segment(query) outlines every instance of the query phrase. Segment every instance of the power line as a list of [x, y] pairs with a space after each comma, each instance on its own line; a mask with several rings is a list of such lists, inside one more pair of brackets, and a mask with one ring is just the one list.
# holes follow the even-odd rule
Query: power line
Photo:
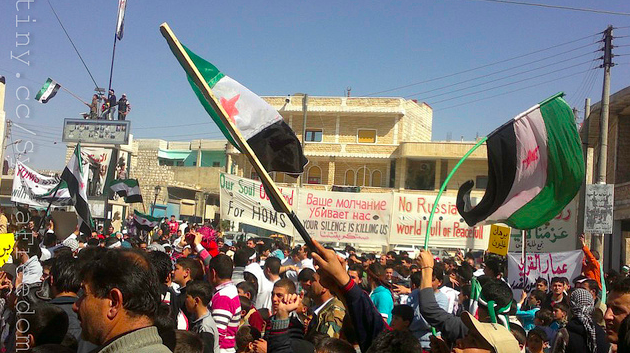
[[[586, 64], [592, 61], [584, 62], [559, 69], [537, 75], [519, 80], [496, 86], [481, 90], [476, 91], [453, 97], [445, 99], [439, 101], [431, 102], [431, 104], [438, 104], [443, 102], [452, 100], [485, 92], [496, 89], [505, 87], [524, 82], [552, 74]], [[499, 80], [494, 80], [466, 88], [457, 90], [452, 92], [448, 92], [432, 96], [433, 97], [427, 97], [422, 100], [426, 101], [431, 98], [441, 96], [455, 92], [483, 85], [494, 82]]]
[[455, 105], [442, 108], [438, 109], [434, 109], [434, 111], [441, 111], [446, 110], [465, 105], [481, 101], [486, 100], [505, 95], [516, 92], [535, 87], [545, 84], [557, 81], [563, 79], [578, 75], [594, 69], [587, 70], [571, 74], [545, 81], [528, 86], [519, 88], [514, 90], [504, 92], [488, 97], [481, 98], [474, 100], [461, 103]]
[[587, 39], [602, 33], [600, 32], [593, 34], [580, 38], [567, 42], [552, 46], [537, 50], [521, 55], [516, 56], [506, 59], [501, 60], [487, 64], [453, 73], [405, 85], [385, 90], [364, 95], [362, 95], [366, 97], [410, 87], [421, 84], [436, 81], [442, 79], [447, 78], [477, 70], [499, 64], [511, 61], [525, 57], [542, 52], [553, 49]]
[[[551, 56], [545, 58], [534, 61], [527, 63], [515, 66], [505, 69], [497, 71], [484, 75], [477, 76], [473, 78], [461, 81], [433, 89], [421, 92], [415, 93], [405, 96], [406, 98], [432, 92], [451, 87], [463, 84], [469, 82], [485, 78], [492, 76], [518, 68], [542, 61], [552, 58], [557, 56]], [[582, 54], [562, 61], [542, 66], [532, 69], [520, 72], [490, 81], [488, 82], [492, 82], [504, 79], [539, 70], [547, 67], [564, 63], [593, 53], [588, 53]], [[592, 62], [590, 60], [584, 63]], [[564, 52], [563, 54], [568, 52]]]
[[48, 3], [50, 7], [58, 21], [64, 32], [69, 40], [84, 66], [93, 82], [94, 83], [96, 88], [100, 87], [96, 82], [90, 71], [78, 50], [68, 33], [52, 5], [50, 1], [51, 0], [47, 0]]
[[507, 0], [471, 0], [474, 1], [479, 1], [510, 4], [540, 7], [574, 11], [596, 13], [613, 15], [630, 16], [630, 13], [621, 12], [604, 10], [584, 8], [580, 8], [565, 6], [544, 4], [540, 3], [533, 3], [517, 1]]

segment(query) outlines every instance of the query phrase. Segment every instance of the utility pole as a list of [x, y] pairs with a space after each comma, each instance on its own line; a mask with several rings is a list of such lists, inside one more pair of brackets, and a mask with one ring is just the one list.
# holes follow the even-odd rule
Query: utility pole
[[[608, 132], [609, 110], [610, 82], [610, 68], [614, 65], [612, 62], [612, 50], [613, 28], [610, 24], [604, 32], [604, 48], [603, 63], [600, 67], [604, 69], [604, 74], [602, 96], [600, 108], [601, 109], [600, 124], [600, 141], [598, 159], [597, 177], [596, 182], [599, 184], [606, 184], [607, 159], [608, 145]], [[604, 234], [594, 234], [591, 241], [592, 249], [598, 251], [600, 255], [600, 264], [603, 263], [603, 252]]]
[[[582, 142], [582, 149], [584, 158], [585, 168], [586, 171], [584, 177], [581, 188], [579, 194], [577, 225], [577, 234], [579, 235], [584, 233], [584, 221], [585, 205], [586, 187], [588, 170], [587, 165], [588, 159], [589, 137], [589, 129], [590, 121], [588, 120], [590, 113], [590, 98], [586, 98], [585, 101], [584, 114], [584, 118], [582, 128], [585, 138]], [[581, 246], [579, 239], [576, 239], [577, 247], [580, 248]]]

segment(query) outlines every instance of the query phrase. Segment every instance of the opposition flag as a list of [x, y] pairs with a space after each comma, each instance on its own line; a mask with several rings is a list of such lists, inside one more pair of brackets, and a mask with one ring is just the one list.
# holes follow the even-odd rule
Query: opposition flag
[[35, 98], [38, 101], [42, 103], [46, 103], [55, 96], [61, 85], [56, 82], [49, 77], [43, 86], [37, 94]]
[[[301, 174], [308, 161], [303, 153], [302, 147], [294, 132], [275, 109], [261, 98], [233, 79], [221, 72], [213, 65], [197, 55], [184, 46], [187, 53], [212, 90], [217, 99], [252, 149], [267, 172], [276, 171], [294, 174]], [[238, 148], [238, 146], [217, 113], [206, 100], [200, 90], [194, 83], [192, 79], [188, 77], [189, 82], [201, 103], [230, 143]]]
[[78, 143], [74, 151], [67, 164], [61, 176], [61, 186], [65, 182], [76, 211], [80, 220], [80, 231], [85, 234], [91, 234], [92, 229], [96, 228], [90, 212], [87, 196], [87, 189], [88, 173], [87, 162], [84, 163], [81, 153], [81, 147]]
[[117, 18], [116, 35], [118, 40], [121, 40], [123, 37], [124, 25], [124, 21], [126, 6], [126, 0], [119, 0]]
[[516, 117], [490, 134], [487, 139], [488, 173], [488, 181], [486, 191], [482, 199], [476, 206], [472, 207], [470, 200], [470, 192], [474, 185], [472, 180], [467, 181], [460, 187], [457, 197], [457, 209], [470, 227], [482, 222], [487, 223], [501, 222], [518, 229], [532, 229], [544, 224], [556, 216], [574, 197], [580, 189], [585, 171], [582, 149], [572, 110], [562, 97], [562, 94], [557, 94]]
[[137, 228], [142, 230], [149, 231], [159, 225], [161, 218], [159, 217], [155, 217], [141, 213], [134, 209], [134, 221]]
[[140, 191], [139, 184], [137, 179], [116, 179], [111, 182], [111, 189], [121, 197], [124, 197], [125, 203], [134, 203], [143, 202], [142, 196]]

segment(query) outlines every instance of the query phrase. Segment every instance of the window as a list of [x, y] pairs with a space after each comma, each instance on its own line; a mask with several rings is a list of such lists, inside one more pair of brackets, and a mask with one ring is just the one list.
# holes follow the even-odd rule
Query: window
[[358, 143], [376, 143], [376, 130], [360, 130], [362, 129], [358, 130], [357, 137]]
[[177, 161], [176, 162], [176, 166], [184, 166], [184, 162], [182, 159], [181, 161], [179, 160]]
[[486, 176], [476, 176], [475, 188], [478, 189], [486, 189], [487, 187], [488, 181], [488, 177]]
[[212, 163], [213, 168], [214, 167], [220, 167], [221, 162], [215, 161]]
[[306, 132], [305, 137], [305, 141], [308, 142], [322, 142], [323, 135], [323, 131], [321, 130], [307, 129]]
[[275, 181], [281, 183], [283, 183], [285, 178], [285, 173], [281, 172], [274, 172], [275, 176]]
[[369, 171], [366, 171], [366, 167], [361, 167], [357, 172], [357, 176], [356, 185], [359, 186], [370, 186], [370, 175]]
[[348, 169], [345, 174], [345, 179], [344, 184], [350, 186], [354, 186], [355, 184], [355, 175], [354, 170]]
[[405, 188], [415, 190], [435, 190], [435, 173], [436, 163], [435, 161], [421, 160], [408, 160], [407, 165]]
[[[440, 175], [440, 187], [443, 185], [448, 175], [449, 170], [448, 169], [448, 160], [441, 160]], [[447, 190], [447, 188], [444, 189]]]
[[380, 187], [381, 185], [381, 178], [382, 176], [380, 171], [378, 170], [377, 170], [372, 173], [372, 178], [371, 185], [375, 187]]
[[320, 168], [316, 166], [312, 166], [309, 170], [308, 172], [307, 181], [308, 184], [321, 184], [321, 170]]
[[251, 173], [251, 179], [254, 180], [260, 180], [259, 176], [258, 175], [255, 171], [252, 170]]

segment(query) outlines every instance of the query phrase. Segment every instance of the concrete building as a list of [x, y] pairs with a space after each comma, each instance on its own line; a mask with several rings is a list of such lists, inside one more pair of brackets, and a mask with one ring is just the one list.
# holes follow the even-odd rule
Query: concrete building
[[[214, 219], [219, 199], [219, 173], [225, 171], [226, 159], [226, 140], [194, 140], [189, 142], [169, 141], [157, 139], [141, 139], [134, 141], [132, 154], [130, 160], [130, 177], [138, 179], [147, 213], [150, 213], [155, 200], [154, 216], [175, 215], [179, 218]], [[140, 207], [133, 205], [141, 211]]]
[[[334, 186], [360, 186], [363, 192], [380, 192], [390, 189], [437, 191], [461, 156], [473, 146], [475, 142], [431, 142], [433, 110], [427, 104], [401, 98], [309, 97], [305, 106], [303, 95], [289, 97], [262, 97], [281, 113], [284, 119], [293, 129], [300, 140], [304, 142], [304, 151], [309, 161], [301, 181], [303, 186], [321, 189], [330, 189]], [[455, 194], [458, 186], [465, 181], [471, 179], [476, 180], [480, 188], [478, 194], [482, 194], [487, 182], [486, 148], [482, 146], [464, 163], [451, 181], [447, 194]], [[229, 170], [234, 174], [250, 178], [257, 178], [255, 171], [243, 155], [231, 145], [227, 147]], [[273, 173], [274, 180], [279, 183], [294, 184], [299, 181], [280, 173]], [[306, 106], [306, 119], [304, 112]]]
[[[614, 220], [613, 235], [605, 237], [604, 248], [604, 265], [606, 269], [611, 268], [618, 270], [621, 265], [630, 263], [630, 87], [626, 87], [610, 96], [607, 158], [606, 169], [606, 182], [614, 185]], [[599, 147], [601, 142], [600, 137], [600, 128], [601, 102], [592, 105], [590, 114], [582, 126], [581, 133], [583, 142], [588, 142], [587, 184], [596, 180]], [[588, 126], [588, 136], [586, 136], [586, 126]]]

